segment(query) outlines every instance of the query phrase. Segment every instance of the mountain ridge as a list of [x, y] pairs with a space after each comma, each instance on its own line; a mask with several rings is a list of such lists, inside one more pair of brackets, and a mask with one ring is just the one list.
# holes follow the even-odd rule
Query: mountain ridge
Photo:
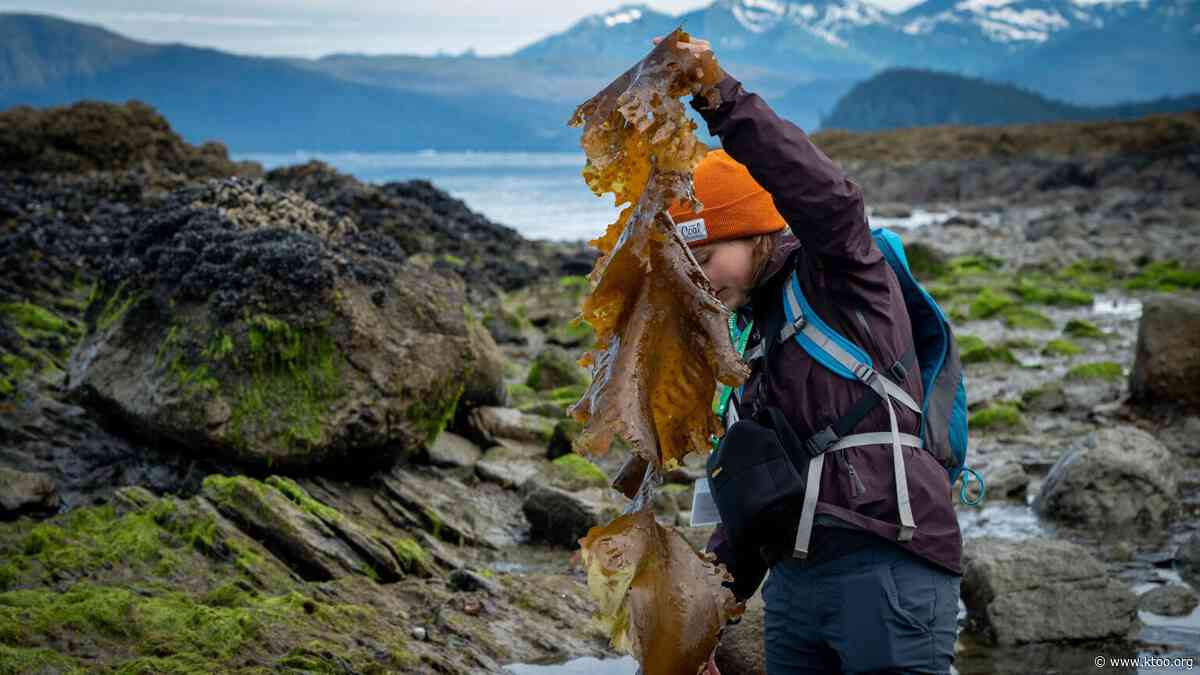
[[[1102, 105], [1200, 92], [1200, 72], [1189, 65], [1200, 61], [1200, 9], [1183, 0], [1137, 0], [1081, 5], [1086, 0], [930, 0], [898, 14], [884, 13], [860, 0], [718, 0], [703, 8], [673, 16], [638, 3], [583, 17], [565, 29], [503, 57], [332, 54], [316, 59], [241, 56], [207, 48], [139, 42], [102, 28], [45, 15], [0, 13], [0, 105], [59, 105], [86, 98], [119, 102], [139, 97], [163, 111], [193, 143], [220, 136], [240, 151], [343, 150], [568, 150], [577, 148], [577, 135], [564, 125], [572, 109], [649, 51], [651, 38], [679, 27], [711, 40], [723, 66], [784, 115], [806, 129], [815, 129], [854, 85], [889, 68], [922, 68], [1008, 83], [1069, 104]], [[1046, 32], [1042, 39], [991, 40], [982, 22], [1004, 19], [1057, 25], [1049, 11], [1072, 16], [1073, 26]], [[924, 32], [903, 30], [922, 18], [941, 17]]]

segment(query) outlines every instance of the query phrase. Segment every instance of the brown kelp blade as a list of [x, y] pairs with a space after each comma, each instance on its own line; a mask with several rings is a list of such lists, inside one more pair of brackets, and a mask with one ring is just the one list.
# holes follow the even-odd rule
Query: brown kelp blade
[[[690, 43], [690, 36], [677, 29], [660, 42], [647, 56], [578, 108], [569, 123], [570, 127], [584, 125], [581, 143], [588, 159], [582, 174], [589, 187], [598, 195], [613, 192], [616, 205], [636, 203], [646, 188], [652, 164], [661, 172], [677, 172], [689, 174], [708, 149], [693, 134], [695, 126], [687, 117], [678, 97], [703, 91], [711, 102], [716, 98], [715, 88], [720, 71], [711, 52], [698, 55], [679, 45]], [[593, 242], [604, 254], [611, 250], [625, 225], [624, 216], [607, 229], [606, 236]]]
[[600, 605], [601, 615], [615, 647], [629, 651], [637, 658], [646, 675], [672, 675], [697, 672], [715, 647], [718, 633], [728, 619], [742, 613], [733, 596], [720, 582], [731, 579], [728, 574], [695, 551], [679, 533], [658, 525], [651, 511], [640, 511], [622, 516], [606, 526], [593, 528], [581, 542], [582, 558], [588, 572], [590, 590]]
[[726, 324], [728, 314], [663, 211], [674, 202], [691, 198], [691, 171], [708, 149], [694, 137], [695, 124], [686, 118], [679, 96], [713, 88], [719, 71], [710, 53], [700, 55], [679, 46], [690, 38], [678, 29], [662, 41], [649, 55], [577, 110], [571, 124], [585, 124], [582, 143], [589, 159], [583, 175], [596, 194], [613, 191], [618, 204], [631, 204], [596, 244], [603, 252], [591, 276], [596, 287], [585, 300], [582, 316], [596, 331], [598, 346], [583, 359], [593, 370], [593, 384], [571, 411], [585, 426], [576, 446], [595, 455], [606, 452], [616, 434], [656, 466], [673, 465], [689, 452], [704, 452], [710, 434], [720, 432], [709, 407], [718, 381], [736, 385], [749, 373], [729, 343]]
[[677, 201], [692, 199], [692, 171], [707, 149], [696, 138], [678, 97], [702, 91], [712, 101], [719, 70], [710, 53], [683, 48], [691, 39], [678, 30], [663, 40], [649, 55], [577, 110], [571, 124], [585, 124], [582, 142], [588, 158], [583, 177], [597, 194], [612, 192], [618, 205], [628, 205], [603, 236], [592, 243], [602, 251], [590, 278], [595, 286], [584, 302], [582, 316], [595, 330], [598, 344], [581, 362], [592, 366], [593, 384], [570, 412], [585, 425], [576, 448], [594, 454], [604, 453], [618, 434], [645, 460], [640, 481], [632, 473], [626, 482], [633, 512], [592, 530], [580, 541], [591, 590], [614, 646], [633, 652], [647, 675], [695, 673], [707, 660], [727, 619], [740, 611], [733, 594], [721, 585], [727, 573], [696, 552], [678, 533], [658, 525], [649, 506], [662, 467], [674, 464], [690, 452], [705, 452], [709, 435], [721, 431], [710, 407], [717, 381], [736, 386], [749, 373], [729, 342], [726, 311], [663, 210]]

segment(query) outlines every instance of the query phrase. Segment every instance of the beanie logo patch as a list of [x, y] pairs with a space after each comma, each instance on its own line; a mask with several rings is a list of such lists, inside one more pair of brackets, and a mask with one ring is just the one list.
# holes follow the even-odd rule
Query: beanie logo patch
[[683, 240], [688, 243], [704, 240], [708, 238], [708, 232], [703, 218], [700, 218], [679, 223], [677, 227], [680, 235]]

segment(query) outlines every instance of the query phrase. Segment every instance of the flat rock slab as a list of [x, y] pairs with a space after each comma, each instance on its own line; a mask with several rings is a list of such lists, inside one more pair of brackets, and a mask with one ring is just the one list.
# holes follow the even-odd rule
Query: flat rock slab
[[427, 453], [431, 463], [437, 466], [460, 467], [473, 467], [483, 455], [480, 448], [469, 440], [451, 432], [442, 431], [427, 449]]
[[514, 545], [525, 539], [528, 526], [521, 514], [520, 499], [516, 494], [499, 486], [485, 483], [468, 486], [462, 482], [433, 470], [424, 471], [396, 469], [381, 478], [386, 497], [397, 507], [439, 539], [456, 544], [469, 544], [497, 548]]

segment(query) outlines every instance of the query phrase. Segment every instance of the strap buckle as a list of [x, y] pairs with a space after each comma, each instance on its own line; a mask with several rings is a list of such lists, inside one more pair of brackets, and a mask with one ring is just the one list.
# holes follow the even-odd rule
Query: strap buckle
[[859, 380], [865, 383], [870, 383], [875, 377], [877, 373], [871, 366], [864, 363], [861, 363], [855, 366], [853, 373]]
[[838, 442], [839, 438], [830, 425], [826, 428], [816, 433], [805, 441], [805, 446], [810, 455], [816, 456], [821, 454]]
[[780, 332], [780, 341], [785, 342], [796, 334], [802, 331], [807, 324], [807, 318], [802, 314], [791, 322], [784, 325]]
[[889, 370], [895, 382], [902, 382], [906, 379], [908, 372], [903, 363], [898, 360], [891, 366]]

